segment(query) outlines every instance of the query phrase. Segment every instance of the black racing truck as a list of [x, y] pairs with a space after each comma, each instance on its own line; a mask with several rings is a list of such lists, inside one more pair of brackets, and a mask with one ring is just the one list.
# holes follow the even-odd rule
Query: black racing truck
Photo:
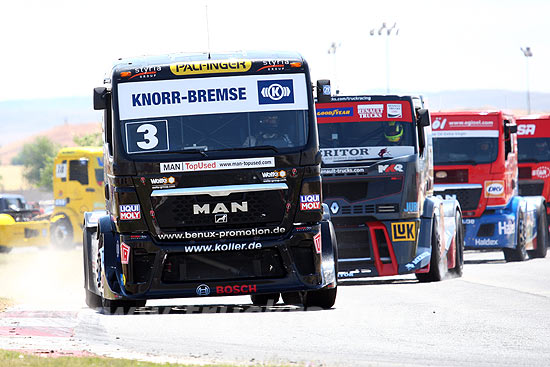
[[336, 300], [336, 243], [327, 208], [323, 209], [321, 198], [320, 156], [312, 87], [307, 62], [297, 53], [246, 53], [212, 53], [179, 54], [122, 60], [114, 66], [105, 86], [94, 89], [94, 109], [104, 111], [104, 154], [106, 213], [86, 213], [84, 224], [84, 269], [87, 306], [109, 308], [143, 306], [148, 299], [250, 295], [255, 306], [278, 302], [281, 293], [284, 303], [330, 308]]
[[[322, 157], [323, 199], [329, 208], [338, 243], [338, 256], [339, 278], [387, 276], [414, 272], [419, 281], [439, 281], [449, 272], [461, 276], [463, 266], [463, 239], [462, 218], [459, 203], [455, 200], [444, 200], [433, 195], [433, 155], [430, 117], [420, 98], [393, 96], [328, 96], [320, 93], [316, 104], [319, 135]], [[318, 91], [328, 90], [328, 80], [318, 84]]]

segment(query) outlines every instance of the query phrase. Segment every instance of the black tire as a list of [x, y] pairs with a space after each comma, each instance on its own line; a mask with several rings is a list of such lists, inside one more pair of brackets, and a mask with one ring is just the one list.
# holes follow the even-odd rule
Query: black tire
[[55, 248], [66, 249], [73, 245], [73, 231], [72, 226], [68, 218], [62, 218], [53, 223], [50, 228], [50, 237], [51, 243]]
[[518, 262], [527, 260], [528, 256], [527, 251], [525, 245], [524, 218], [524, 214], [520, 209], [518, 214], [516, 234], [517, 236], [517, 244], [515, 249], [507, 248], [503, 248], [504, 257], [506, 262]]
[[278, 293], [271, 293], [269, 294], [265, 294], [251, 295], [251, 300], [254, 306], [261, 306], [274, 305], [278, 302], [280, 298], [280, 294]]
[[546, 206], [543, 204], [539, 209], [539, 218], [537, 224], [537, 237], [536, 241], [537, 245], [536, 249], [528, 252], [530, 258], [545, 258], [547, 254], [548, 246], [548, 241], [550, 237], [548, 229], [548, 224], [546, 212]]
[[337, 291], [337, 287], [332, 288], [325, 288], [318, 290], [312, 291], [308, 291], [305, 298], [304, 302], [304, 306], [308, 309], [311, 307], [326, 309], [332, 308], [335, 303], [336, 299]]
[[11, 247], [1, 246], [0, 247], [0, 253], [7, 253], [11, 252], [12, 248]]
[[463, 273], [464, 259], [464, 230], [462, 222], [462, 217], [457, 212], [457, 217], [456, 219], [457, 225], [455, 237], [455, 268], [449, 269], [449, 273], [457, 277], [461, 277]]
[[436, 230], [437, 228], [436, 223], [434, 217], [432, 226], [431, 245], [431, 250], [430, 269], [428, 273], [415, 273], [416, 278], [421, 282], [434, 282], [441, 281], [444, 277], [447, 271], [447, 258], [442, 258], [440, 250], [440, 237]]
[[305, 292], [286, 292], [281, 294], [282, 299], [284, 303], [284, 304], [289, 305], [297, 305], [295, 306], [303, 305], [303, 299], [305, 296]]
[[102, 299], [100, 296], [86, 289], [85, 291], [86, 295], [86, 303], [89, 308], [96, 309], [100, 308], [103, 306]]

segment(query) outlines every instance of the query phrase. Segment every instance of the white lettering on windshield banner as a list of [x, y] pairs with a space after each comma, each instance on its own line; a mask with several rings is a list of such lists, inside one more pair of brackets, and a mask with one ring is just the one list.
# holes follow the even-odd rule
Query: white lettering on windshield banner
[[160, 173], [177, 172], [192, 172], [205, 171], [220, 170], [239, 169], [262, 168], [275, 167], [275, 162], [274, 157], [266, 157], [262, 158], [231, 159], [219, 160], [198, 161], [188, 162], [172, 162], [160, 163]]
[[432, 130], [433, 138], [447, 138], [470, 137], [479, 137], [498, 138], [499, 132], [498, 130], [454, 130], [456, 131], [450, 130], [444, 130], [440, 131]]
[[414, 154], [414, 147], [410, 146], [378, 146], [376, 147], [353, 147], [331, 148], [324, 148], [320, 149], [322, 157], [323, 163], [330, 163], [347, 162], [368, 159], [380, 159], [400, 157]]
[[274, 75], [251, 75], [169, 80], [160, 80], [118, 84], [119, 115], [121, 120], [161, 117], [226, 113], [286, 110], [308, 110], [307, 86], [304, 74], [276, 74]]

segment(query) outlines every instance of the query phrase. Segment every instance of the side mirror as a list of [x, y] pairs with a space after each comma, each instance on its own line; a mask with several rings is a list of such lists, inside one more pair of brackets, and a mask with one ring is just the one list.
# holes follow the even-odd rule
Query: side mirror
[[418, 126], [423, 127], [430, 126], [431, 124], [431, 120], [429, 112], [427, 109], [418, 109], [417, 112]]
[[96, 87], [98, 88], [94, 88], [93, 94], [93, 98], [94, 110], [103, 110], [107, 109], [107, 99], [110, 95], [109, 90], [105, 87]]
[[513, 133], [517, 133], [518, 129], [517, 125], [507, 125], [508, 128], [510, 133], [513, 134]]
[[324, 103], [331, 102], [331, 91], [330, 80], [318, 80], [317, 83], [317, 101], [320, 103]]

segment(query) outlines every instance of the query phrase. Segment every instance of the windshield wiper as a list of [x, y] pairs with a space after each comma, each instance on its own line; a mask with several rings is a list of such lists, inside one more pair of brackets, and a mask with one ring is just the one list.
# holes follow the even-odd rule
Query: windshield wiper
[[229, 148], [212, 150], [215, 151], [227, 151], [246, 150], [265, 150], [267, 149], [272, 150], [277, 153], [279, 152], [277, 148], [275, 146], [269, 145], [261, 145], [261, 146], [241, 147]]
[[198, 153], [202, 155], [204, 157], [208, 157], [208, 156], [205, 151], [207, 150], [207, 147], [203, 146], [199, 147], [184, 147], [182, 151], [176, 151], [176, 153]]

